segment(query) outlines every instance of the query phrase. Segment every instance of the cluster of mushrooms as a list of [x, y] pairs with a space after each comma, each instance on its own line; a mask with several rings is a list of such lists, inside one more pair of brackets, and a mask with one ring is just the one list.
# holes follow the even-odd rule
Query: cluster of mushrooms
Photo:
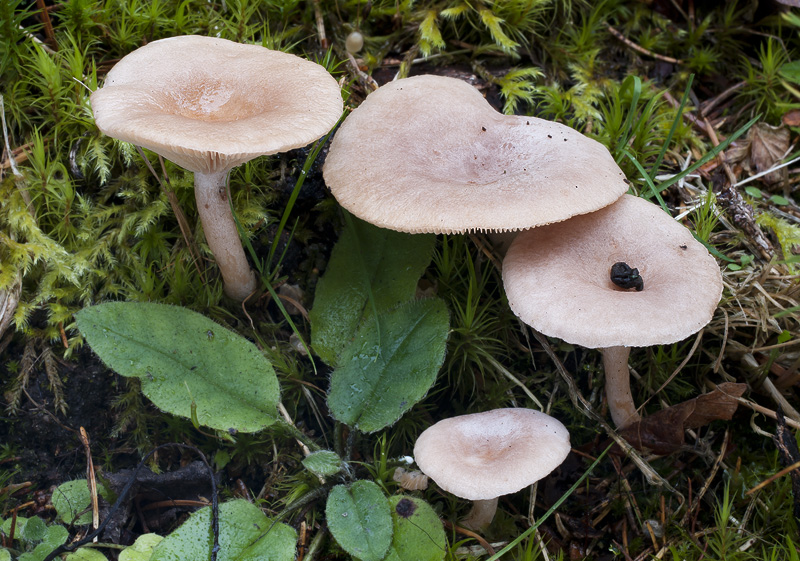
[[[503, 280], [511, 309], [527, 324], [547, 335], [590, 348], [602, 349], [609, 409], [615, 425], [620, 429], [640, 419], [630, 391], [628, 363], [629, 347], [674, 343], [701, 329], [711, 318], [722, 293], [721, 273], [715, 261], [689, 231], [655, 205], [629, 194], [626, 178], [604, 146], [563, 125], [531, 117], [503, 115], [494, 110], [477, 90], [461, 80], [437, 76], [419, 76], [390, 82], [373, 93], [349, 115], [335, 135], [322, 173], [338, 203], [355, 215], [378, 226], [411, 233], [520, 232], [509, 247], [503, 263]], [[105, 85], [91, 97], [96, 123], [103, 133], [147, 148], [195, 173], [197, 206], [208, 245], [219, 265], [227, 295], [242, 300], [257, 289], [257, 280], [247, 262], [231, 211], [226, 179], [230, 169], [253, 158], [307, 145], [332, 129], [343, 110], [337, 82], [321, 66], [288, 54], [214, 38], [187, 36], [156, 41], [124, 57], [107, 75]], [[466, 524], [479, 529], [492, 519], [498, 496], [516, 491], [546, 476], [562, 462], [570, 450], [568, 431], [557, 419], [528, 409], [502, 409], [440, 421], [421, 434], [414, 452], [419, 467], [445, 490], [477, 502]]]
[[[369, 96], [344, 122], [334, 137], [323, 171], [326, 183], [342, 206], [357, 216], [379, 226], [410, 233], [521, 232], [514, 238], [503, 261], [503, 281], [511, 309], [527, 324], [547, 335], [590, 348], [602, 349], [610, 414], [619, 429], [641, 420], [630, 391], [628, 363], [629, 347], [674, 343], [701, 329], [712, 317], [722, 293], [721, 273], [715, 260], [690, 232], [655, 205], [629, 194], [625, 176], [604, 146], [563, 125], [531, 117], [503, 115], [494, 110], [476, 89], [460, 80], [437, 76], [419, 76], [390, 82]], [[560, 422], [542, 413], [523, 409], [504, 409], [442, 420], [422, 433], [413, 452], [420, 469], [447, 491], [476, 503], [462, 524], [475, 530], [491, 522], [498, 496], [516, 491], [546, 476], [564, 460], [570, 449], [568, 433]]]

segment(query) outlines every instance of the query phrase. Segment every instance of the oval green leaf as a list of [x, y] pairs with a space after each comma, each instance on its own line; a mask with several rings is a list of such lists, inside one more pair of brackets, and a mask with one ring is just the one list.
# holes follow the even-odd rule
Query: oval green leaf
[[387, 560], [398, 561], [442, 561], [446, 555], [446, 538], [442, 524], [432, 507], [422, 500], [411, 496], [396, 495], [389, 499], [393, 524], [393, 536], [390, 554], [387, 556]]
[[444, 302], [439, 299], [430, 299], [410, 303], [380, 315], [380, 327], [372, 320], [366, 320], [359, 330], [355, 339], [343, 352], [341, 362], [343, 366], [332, 372], [328, 406], [335, 419], [365, 432], [374, 432], [392, 424], [425, 395], [435, 381], [439, 369], [444, 361], [449, 325], [449, 316]]
[[430, 262], [436, 238], [432, 235], [402, 233], [378, 227], [353, 217], [347, 224], [333, 250], [325, 273], [317, 285], [313, 307], [310, 313], [312, 344], [314, 351], [323, 361], [332, 366], [339, 365], [338, 357], [353, 338], [361, 322], [373, 312], [369, 300], [371, 292], [378, 313], [397, 306], [414, 298], [418, 280]]
[[240, 432], [257, 432], [276, 421], [280, 387], [272, 366], [252, 343], [200, 314], [184, 308], [154, 303], [110, 302], [86, 308], [75, 315], [78, 328], [97, 355], [111, 368], [121, 375], [140, 378], [143, 393], [161, 410], [192, 419], [192, 408], [196, 406], [196, 418], [201, 425], [224, 431], [234, 429]]
[[122, 551], [119, 556], [119, 561], [150, 561], [154, 549], [164, 538], [158, 534], [148, 533], [139, 536], [134, 543]]
[[[81, 479], [69, 481], [60, 485], [53, 491], [51, 500], [52, 504], [55, 509], [59, 519], [66, 524], [83, 525], [91, 523], [92, 515], [88, 509], [91, 499], [87, 480]], [[108, 500], [109, 494], [102, 484], [98, 483], [98, 494]]]
[[321, 450], [311, 454], [302, 460], [304, 467], [316, 475], [323, 476], [331, 476], [341, 471], [343, 465], [340, 457], [335, 452], [328, 450]]
[[[283, 523], [273, 523], [273, 520], [265, 516], [258, 507], [244, 500], [235, 500], [221, 505], [219, 515], [219, 539], [220, 549], [217, 559], [221, 561], [294, 561], [297, 538], [295, 530]], [[149, 561], [174, 561], [203, 560], [208, 559], [213, 543], [210, 527], [211, 519], [211, 507], [205, 507], [192, 514], [186, 522], [165, 538], [155, 548]]]
[[362, 480], [349, 485], [340, 485], [333, 488], [328, 497], [326, 508], [326, 517], [331, 534], [345, 551], [363, 561], [380, 561], [385, 557], [392, 541], [392, 522], [389, 503], [379, 486], [371, 481]]
[[106, 556], [99, 551], [88, 547], [82, 547], [66, 556], [65, 561], [108, 561]]

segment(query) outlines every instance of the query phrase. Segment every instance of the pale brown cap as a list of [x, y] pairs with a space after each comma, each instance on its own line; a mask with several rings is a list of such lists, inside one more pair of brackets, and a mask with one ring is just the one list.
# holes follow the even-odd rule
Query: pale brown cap
[[518, 230], [562, 220], [607, 206], [628, 190], [623, 173], [603, 145], [564, 125], [531, 117], [498, 114], [475, 88], [460, 80], [440, 76], [424, 75], [390, 82], [373, 93], [349, 115], [335, 135], [323, 169], [325, 181], [340, 204], [355, 215], [378, 226], [411, 233], [441, 233]]
[[[507, 252], [503, 266], [503, 280], [510, 307], [524, 322], [546, 335], [589, 348], [620, 346], [647, 346], [677, 342], [696, 332], [710, 321], [720, 299], [723, 286], [719, 266], [703, 245], [696, 241], [688, 230], [657, 206], [637, 197], [625, 195], [619, 201], [601, 210], [560, 223], [533, 229], [519, 234]], [[643, 291], [625, 290], [610, 282], [610, 268], [619, 261], [638, 269], [643, 282]]]
[[444, 419], [428, 428], [419, 436], [414, 449], [414, 458], [420, 469], [443, 489], [459, 497], [474, 500], [487, 500], [517, 491], [543, 478], [563, 462], [570, 450], [569, 433], [561, 422], [539, 411], [520, 408], [508, 408]]
[[198, 36], [180, 36], [152, 42], [125, 56], [107, 75], [104, 86], [90, 96], [97, 126], [104, 134], [145, 147], [191, 171], [205, 173], [225, 171], [261, 155], [272, 154], [304, 146], [320, 137], [332, 128], [341, 114], [343, 105], [339, 88], [335, 80], [322, 66], [290, 54], [217, 38]]

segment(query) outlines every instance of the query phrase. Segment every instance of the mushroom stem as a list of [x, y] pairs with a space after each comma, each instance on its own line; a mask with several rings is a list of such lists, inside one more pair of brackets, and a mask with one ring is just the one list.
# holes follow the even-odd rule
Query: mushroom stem
[[257, 288], [256, 278], [248, 262], [241, 243], [229, 202], [229, 194], [226, 182], [228, 170], [220, 172], [207, 173], [195, 172], [195, 193], [198, 211], [208, 245], [216, 260], [223, 278], [225, 294], [241, 302]]
[[460, 521], [461, 526], [470, 530], [479, 530], [488, 526], [492, 521], [496, 513], [498, 502], [498, 497], [486, 500], [475, 500], [471, 509], [465, 518]]
[[628, 365], [628, 360], [631, 348], [623, 346], [616, 346], [602, 349], [603, 361], [605, 373], [605, 387], [610, 413], [616, 427], [621, 429], [633, 423], [638, 422], [641, 418], [634, 403], [630, 388], [630, 375]]

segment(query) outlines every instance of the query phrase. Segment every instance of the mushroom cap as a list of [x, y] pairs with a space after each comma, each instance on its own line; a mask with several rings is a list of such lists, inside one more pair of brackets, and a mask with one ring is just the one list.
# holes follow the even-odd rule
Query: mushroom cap
[[500, 231], [517, 230], [559, 221], [602, 208], [619, 198], [628, 188], [622, 173], [605, 146], [564, 125], [531, 117], [502, 115], [493, 108], [474, 87], [458, 79], [429, 75], [396, 80], [379, 88], [346, 118], [334, 137], [323, 169], [325, 181], [340, 204], [358, 217], [379, 226], [410, 233], [460, 233], [468, 231]]
[[569, 433], [561, 422], [539, 411], [520, 408], [507, 408], [444, 419], [425, 430], [418, 438], [414, 450], [414, 458], [421, 470], [445, 490], [459, 497], [474, 500], [487, 500], [517, 491], [543, 478], [563, 462], [570, 450]]
[[200, 36], [180, 36], [155, 41], [128, 54], [109, 71], [104, 86], [90, 96], [97, 126], [104, 134], [145, 147], [189, 170], [204, 173], [223, 172], [261, 155], [272, 154], [304, 146], [320, 137], [333, 127], [342, 113], [342, 97], [336, 81], [322, 66], [290, 54], [216, 38]]
[[[674, 343], [696, 332], [710, 321], [721, 297], [723, 285], [719, 266], [702, 244], [696, 241], [688, 230], [657, 206], [637, 197], [626, 195], [615, 203], [601, 210], [569, 220], [520, 233], [509, 248], [503, 263], [503, 280], [510, 307], [524, 322], [546, 335], [589, 348], [620, 346], [645, 346]], [[610, 281], [610, 268], [619, 261], [638, 269], [644, 284], [642, 291], [620, 289]]]

